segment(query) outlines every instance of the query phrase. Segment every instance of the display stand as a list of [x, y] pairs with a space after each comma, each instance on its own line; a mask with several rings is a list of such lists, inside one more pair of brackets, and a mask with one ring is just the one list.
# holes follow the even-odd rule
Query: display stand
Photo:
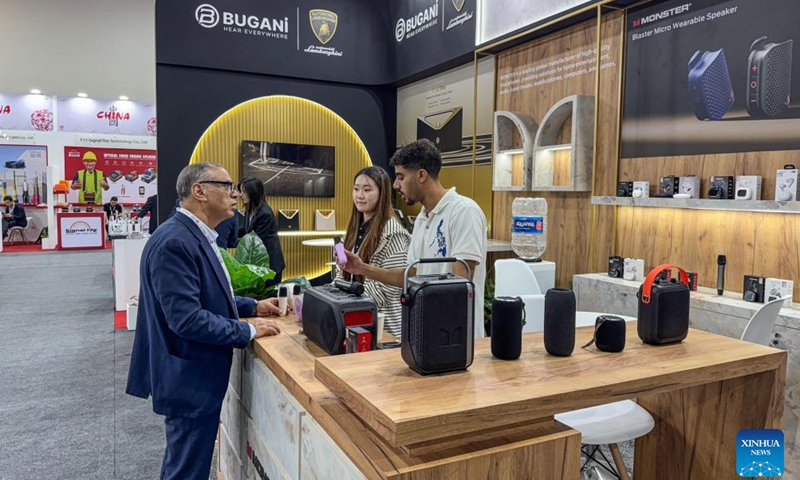
[[115, 311], [125, 311], [127, 307], [133, 297], [138, 297], [140, 280], [139, 269], [141, 257], [143, 250], [148, 238], [139, 238], [135, 239], [117, 239], [112, 242], [112, 269], [114, 290], [115, 306]]
[[80, 250], [105, 249], [105, 214], [102, 212], [80, 213], [59, 213], [56, 215], [58, 228], [58, 250]]

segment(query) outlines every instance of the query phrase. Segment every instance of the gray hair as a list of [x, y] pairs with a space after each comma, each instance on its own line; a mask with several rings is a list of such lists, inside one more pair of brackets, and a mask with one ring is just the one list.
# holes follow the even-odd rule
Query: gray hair
[[192, 185], [206, 179], [212, 169], [217, 168], [224, 169], [221, 164], [211, 163], [195, 163], [184, 167], [179, 174], [176, 184], [176, 189], [179, 199], [182, 201], [189, 199], [191, 195], [191, 189]]

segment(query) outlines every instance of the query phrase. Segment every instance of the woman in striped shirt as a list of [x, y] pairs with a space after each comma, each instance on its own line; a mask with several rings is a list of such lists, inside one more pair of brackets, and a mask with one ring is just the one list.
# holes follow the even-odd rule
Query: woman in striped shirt
[[[355, 175], [353, 191], [354, 204], [347, 230], [344, 243], [347, 250], [358, 254], [364, 262], [386, 269], [405, 268], [410, 241], [410, 235], [396, 217], [391, 201], [392, 183], [386, 171], [382, 167], [373, 166], [362, 169]], [[375, 300], [379, 313], [384, 314], [384, 330], [400, 339], [402, 314], [400, 300], [401, 288], [388, 285], [360, 276], [353, 276], [349, 273], [340, 271], [337, 275], [349, 281], [358, 281], [364, 284], [365, 293]]]

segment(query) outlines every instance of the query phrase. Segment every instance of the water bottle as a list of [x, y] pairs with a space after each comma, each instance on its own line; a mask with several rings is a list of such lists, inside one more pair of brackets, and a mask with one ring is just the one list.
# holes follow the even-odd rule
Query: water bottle
[[539, 261], [546, 248], [547, 240], [547, 207], [546, 200], [542, 198], [516, 198], [512, 205], [512, 237], [511, 242], [514, 253], [522, 259], [528, 261]]

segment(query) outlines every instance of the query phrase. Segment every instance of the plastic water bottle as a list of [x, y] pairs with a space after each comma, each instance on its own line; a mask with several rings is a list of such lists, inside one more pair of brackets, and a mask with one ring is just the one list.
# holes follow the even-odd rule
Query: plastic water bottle
[[539, 261], [546, 248], [547, 242], [547, 204], [544, 198], [516, 198], [512, 205], [512, 237], [511, 242], [514, 253], [522, 259], [527, 260]]

